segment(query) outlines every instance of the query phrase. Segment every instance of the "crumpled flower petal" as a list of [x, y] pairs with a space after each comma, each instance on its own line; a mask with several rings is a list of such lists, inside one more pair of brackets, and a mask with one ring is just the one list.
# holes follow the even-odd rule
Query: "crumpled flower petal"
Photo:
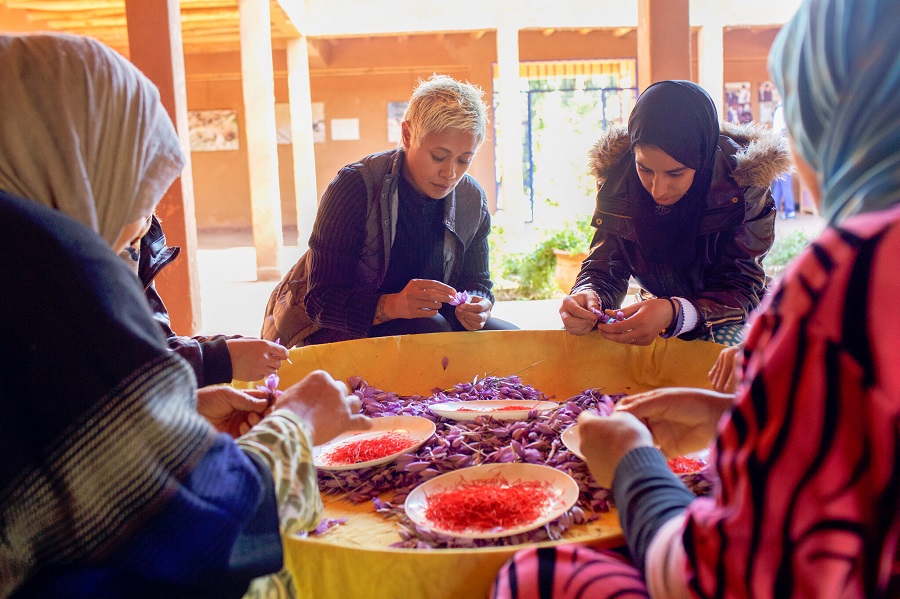
[[469, 302], [469, 294], [465, 291], [460, 291], [455, 294], [453, 299], [448, 303], [453, 306], [457, 306]]
[[313, 532], [314, 535], [319, 535], [324, 534], [328, 530], [333, 527], [344, 523], [348, 521], [348, 518], [323, 518], [321, 522], [317, 526]]

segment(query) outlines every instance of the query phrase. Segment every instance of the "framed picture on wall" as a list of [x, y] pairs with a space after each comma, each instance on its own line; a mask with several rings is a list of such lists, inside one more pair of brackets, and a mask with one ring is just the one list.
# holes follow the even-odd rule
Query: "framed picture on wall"
[[759, 108], [759, 117], [758, 121], [761, 123], [772, 124], [775, 109], [781, 102], [781, 98], [777, 89], [771, 81], [764, 81], [759, 84], [758, 94]]
[[210, 151], [233, 150], [239, 149], [239, 130], [236, 110], [224, 109], [220, 110], [200, 110], [188, 111], [189, 138], [191, 151]]
[[401, 125], [408, 103], [406, 100], [401, 102], [389, 102], [387, 106], [388, 142], [391, 143], [399, 143], [401, 139]]
[[725, 120], [734, 123], [746, 123], [753, 120], [753, 116], [751, 102], [751, 82], [727, 82], [724, 84], [725, 96]]

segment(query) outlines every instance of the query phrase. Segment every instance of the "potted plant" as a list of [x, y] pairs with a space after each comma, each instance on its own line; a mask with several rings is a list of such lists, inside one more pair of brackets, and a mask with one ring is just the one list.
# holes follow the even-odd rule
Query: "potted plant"
[[556, 248], [553, 252], [556, 258], [554, 273], [554, 279], [559, 288], [567, 295], [576, 282], [577, 276], [580, 271], [582, 262], [588, 257], [588, 251], [572, 250], [568, 250]]
[[580, 264], [586, 256], [593, 231], [589, 223], [589, 219], [585, 218], [584, 222], [566, 223], [559, 229], [545, 231], [544, 237], [531, 252], [527, 253], [503, 256], [501, 260], [501, 277], [516, 284], [515, 292], [505, 294], [506, 299], [549, 299], [569, 292], [580, 268]]

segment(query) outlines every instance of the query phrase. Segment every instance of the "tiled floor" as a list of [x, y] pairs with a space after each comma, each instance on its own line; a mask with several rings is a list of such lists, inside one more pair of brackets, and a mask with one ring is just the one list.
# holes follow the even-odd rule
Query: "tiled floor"
[[[200, 333], [209, 334], [219, 333], [258, 336], [269, 295], [277, 282], [256, 282], [255, 256], [250, 231], [200, 232], [198, 256], [200, 274], [202, 325]], [[524, 329], [557, 329], [561, 327], [558, 311], [560, 300], [498, 302], [493, 311], [494, 315], [514, 323]], [[776, 221], [776, 234], [780, 236], [797, 229], [805, 230], [809, 235], [818, 233], [824, 224], [821, 218], [807, 214], [798, 214], [796, 218]], [[282, 268], [287, 269], [296, 262], [300, 253], [296, 245], [289, 245], [284, 248], [282, 256]], [[290, 239], [289, 232], [284, 238]]]

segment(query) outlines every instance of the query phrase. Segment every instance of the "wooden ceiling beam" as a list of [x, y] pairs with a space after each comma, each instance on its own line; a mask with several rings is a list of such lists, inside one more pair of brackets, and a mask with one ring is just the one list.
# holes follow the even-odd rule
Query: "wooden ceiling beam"
[[189, 9], [231, 8], [238, 9], [238, 0], [182, 0], [180, 5], [182, 10]]
[[[5, 0], [5, 4], [10, 8], [24, 10], [44, 11], [60, 13], [100, 10], [114, 8], [121, 9], [124, 13], [124, 0]], [[180, 4], [182, 12], [188, 10], [224, 8], [232, 8], [237, 10], [238, 0], [182, 0]]]
[[[66, 15], [63, 19], [60, 14], [54, 20], [48, 20], [48, 24], [52, 27], [58, 27], [62, 28], [67, 26], [79, 28], [86, 27], [127, 26], [127, 16], [123, 13], [109, 16], [98, 16], [80, 19]], [[197, 10], [182, 12], [181, 21], [183, 27], [195, 24], [225, 22], [233, 22], [237, 24], [239, 20], [238, 11], [234, 9], [217, 9], [213, 10]]]
[[74, 11], [62, 13], [58, 11], [40, 10], [28, 10], [26, 14], [30, 20], [85, 20], [100, 17], [106, 17], [126, 14], [123, 8], [111, 7], [109, 8], [97, 9], [89, 11]]
[[327, 39], [315, 39], [307, 38], [307, 46], [310, 68], [327, 68], [332, 60], [332, 54], [334, 45]]
[[288, 38], [297, 38], [301, 37], [301, 33], [295, 24], [284, 10], [280, 3], [276, 0], [270, 0], [270, 18], [273, 29], [282, 36]]
[[[94, 37], [116, 48], [127, 48], [128, 38], [124, 0], [0, 0], [0, 5], [4, 4], [12, 9], [22, 10], [30, 21], [40, 23], [40, 28]], [[213, 43], [216, 47], [239, 48], [239, 19], [238, 0], [181, 0], [181, 20], [185, 46], [196, 50]], [[276, 0], [270, 0], [275, 7], [271, 16], [271, 29], [273, 42], [279, 42], [279, 48], [284, 45], [283, 40], [300, 37], [300, 33]], [[325, 64], [331, 53], [326, 49]]]
[[124, 13], [124, 0], [6, 0], [6, 4], [10, 9], [33, 10], [42, 10], [54, 12], [60, 12], [89, 11], [114, 7], [120, 7]]

